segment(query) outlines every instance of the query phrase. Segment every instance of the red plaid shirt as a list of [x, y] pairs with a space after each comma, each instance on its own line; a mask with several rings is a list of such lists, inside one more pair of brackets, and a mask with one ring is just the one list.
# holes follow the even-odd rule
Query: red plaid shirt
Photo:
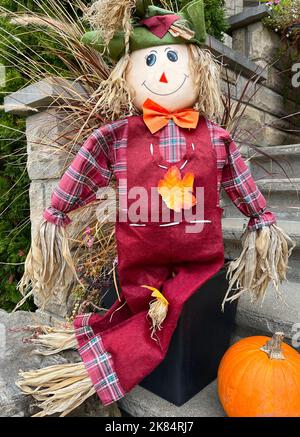
[[[96, 129], [83, 145], [67, 170], [64, 174], [52, 195], [51, 206], [44, 211], [44, 219], [58, 225], [67, 225], [70, 221], [67, 213], [94, 201], [99, 187], [107, 186], [114, 173], [119, 179], [126, 180], [126, 172], [127, 168], [126, 153], [128, 134], [128, 122], [126, 118]], [[211, 135], [211, 140], [216, 154], [218, 174], [218, 191], [223, 187], [229, 197], [239, 210], [246, 216], [250, 218], [248, 226], [250, 230], [259, 229], [264, 226], [268, 226], [276, 222], [274, 214], [266, 210], [266, 200], [257, 187], [243, 159], [239, 150], [227, 131], [207, 119], [207, 125]], [[185, 152], [186, 144], [184, 130], [176, 126], [171, 120], [168, 125], [160, 131], [160, 150], [165, 160], [175, 163], [181, 159]], [[228, 147], [226, 148], [224, 140], [227, 140]]]

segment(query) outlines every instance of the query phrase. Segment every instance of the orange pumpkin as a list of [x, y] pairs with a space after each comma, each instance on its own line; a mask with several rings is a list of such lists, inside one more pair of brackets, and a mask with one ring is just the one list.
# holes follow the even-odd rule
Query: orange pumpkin
[[218, 391], [220, 400], [226, 413], [230, 417], [300, 417], [300, 354], [290, 346], [282, 342], [283, 333], [275, 333], [272, 339], [264, 336], [255, 336], [242, 339], [228, 349], [221, 361], [218, 372]]

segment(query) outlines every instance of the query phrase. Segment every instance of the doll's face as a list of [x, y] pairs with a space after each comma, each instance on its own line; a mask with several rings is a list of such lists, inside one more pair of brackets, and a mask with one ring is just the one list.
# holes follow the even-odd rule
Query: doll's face
[[142, 109], [144, 102], [149, 98], [170, 111], [175, 111], [193, 106], [197, 100], [198, 96], [193, 82], [190, 64], [190, 57], [187, 45], [164, 45], [135, 51], [131, 54], [129, 67], [127, 71], [126, 78], [132, 93], [133, 102], [138, 109]]

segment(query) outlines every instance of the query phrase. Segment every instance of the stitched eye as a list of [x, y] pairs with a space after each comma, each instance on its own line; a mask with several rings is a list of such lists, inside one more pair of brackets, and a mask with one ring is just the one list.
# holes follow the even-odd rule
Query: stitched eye
[[167, 55], [168, 59], [172, 62], [177, 62], [178, 58], [178, 57], [177, 53], [173, 50], [169, 50], [167, 53]]
[[147, 66], [151, 67], [152, 66], [156, 63], [157, 57], [154, 53], [151, 53], [147, 56], [146, 61]]

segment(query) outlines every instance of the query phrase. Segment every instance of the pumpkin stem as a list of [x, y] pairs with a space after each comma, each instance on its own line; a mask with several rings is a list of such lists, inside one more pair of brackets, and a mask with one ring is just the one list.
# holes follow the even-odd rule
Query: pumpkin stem
[[279, 360], [284, 360], [285, 358], [281, 347], [282, 341], [284, 337], [284, 333], [280, 332], [278, 332], [273, 335], [272, 339], [268, 341], [265, 345], [259, 349], [265, 352], [266, 352], [270, 359]]

